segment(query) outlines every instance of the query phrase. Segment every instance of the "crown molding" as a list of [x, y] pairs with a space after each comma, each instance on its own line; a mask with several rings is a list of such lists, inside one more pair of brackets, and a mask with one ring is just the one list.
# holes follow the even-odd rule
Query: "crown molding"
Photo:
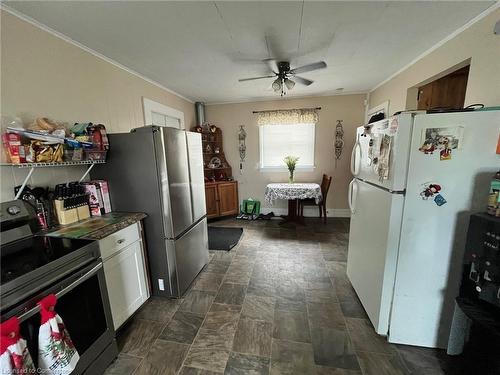
[[44, 24], [0, 2], [0, 10], [3, 10], [16, 17], [70, 44], [77, 47], [114, 66], [145, 81], [158, 87], [159, 88], [177, 96], [191, 103], [195, 101], [186, 97], [170, 89], [159, 83], [130, 68], [96, 51], [91, 48]]
[[403, 72], [422, 59], [461, 33], [469, 28], [476, 23], [490, 14], [496, 10], [500, 8], [500, 1], [497, 1], [481, 13], [475, 17], [470, 20], [465, 24], [431, 47], [418, 56], [409, 63], [372, 88], [369, 92], [372, 92], [391, 80], [398, 75]]

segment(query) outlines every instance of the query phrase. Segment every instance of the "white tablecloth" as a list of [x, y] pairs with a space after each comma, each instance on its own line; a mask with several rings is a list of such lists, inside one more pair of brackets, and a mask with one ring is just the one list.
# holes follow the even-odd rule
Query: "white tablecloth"
[[316, 183], [271, 183], [266, 186], [265, 199], [266, 204], [272, 206], [273, 202], [278, 199], [290, 200], [293, 199], [315, 199], [316, 203], [322, 202], [322, 195], [320, 185]]

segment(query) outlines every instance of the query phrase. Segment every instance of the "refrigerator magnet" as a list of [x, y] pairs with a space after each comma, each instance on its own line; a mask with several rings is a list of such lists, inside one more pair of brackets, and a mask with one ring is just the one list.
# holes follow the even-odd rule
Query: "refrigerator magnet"
[[[422, 130], [421, 141], [422, 146], [418, 149], [426, 154], [432, 154], [435, 150], [456, 149], [460, 149], [463, 142], [463, 126], [452, 126], [454, 127], [432, 128], [425, 128]], [[440, 159], [443, 160], [450, 160], [448, 159]]]
[[442, 161], [447, 160], [451, 160], [452, 154], [452, 149], [447, 147], [445, 148], [443, 148], [440, 152], [440, 160]]
[[396, 134], [399, 126], [398, 122], [397, 117], [393, 117], [390, 123], [389, 132], [389, 133], [393, 135]]
[[420, 194], [421, 198], [425, 200], [426, 200], [440, 194], [441, 189], [442, 189], [440, 185], [432, 183], [428, 183], [423, 185], [423, 189]]
[[434, 202], [435, 202], [437, 206], [441, 206], [448, 202], [446, 200], [441, 194], [437, 194], [434, 198]]

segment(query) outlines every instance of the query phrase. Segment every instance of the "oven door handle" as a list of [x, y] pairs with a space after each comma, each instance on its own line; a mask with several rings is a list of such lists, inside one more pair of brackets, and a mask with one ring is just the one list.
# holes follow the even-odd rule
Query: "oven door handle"
[[[104, 266], [100, 263], [94, 267], [76, 280], [71, 283], [65, 287], [55, 294], [58, 299], [63, 296], [88, 279], [93, 276]], [[34, 315], [40, 311], [40, 307], [41, 306], [37, 305], [29, 310], [18, 316], [18, 321], [22, 322], [27, 319]]]

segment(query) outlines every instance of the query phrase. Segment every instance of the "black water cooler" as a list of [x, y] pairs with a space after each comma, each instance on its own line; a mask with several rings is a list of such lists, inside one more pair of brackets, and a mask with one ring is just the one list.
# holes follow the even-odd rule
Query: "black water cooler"
[[464, 360], [464, 374], [474, 374], [495, 375], [500, 374], [500, 218], [493, 217], [486, 214], [473, 214], [470, 218], [464, 258], [462, 280], [459, 295], [456, 300], [458, 307], [467, 320], [467, 329], [463, 354]]

